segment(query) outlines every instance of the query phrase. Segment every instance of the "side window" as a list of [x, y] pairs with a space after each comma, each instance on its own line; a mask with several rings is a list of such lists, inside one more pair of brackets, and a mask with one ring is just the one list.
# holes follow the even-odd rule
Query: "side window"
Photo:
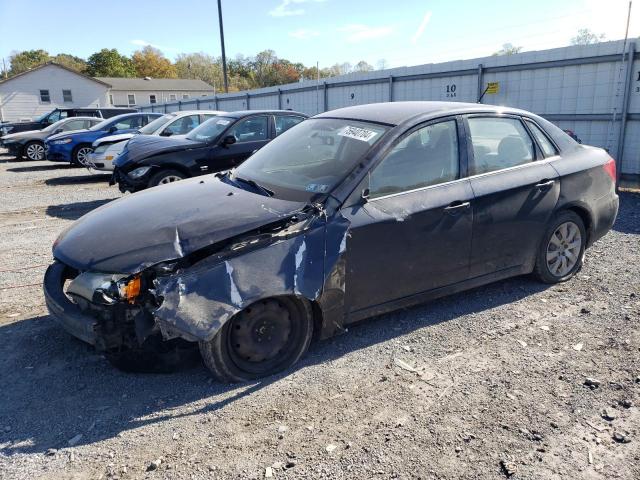
[[103, 120], [98, 118], [95, 120], [87, 120], [87, 127], [85, 128], [90, 128], [94, 126], [102, 121]]
[[60, 120], [61, 118], [61, 112], [58, 110], [54, 110], [47, 118], [47, 122], [50, 124], [54, 123]]
[[167, 134], [169, 133], [172, 135], [183, 135], [188, 133], [197, 126], [199, 125], [199, 115], [191, 115], [180, 118], [173, 122], [164, 129], [163, 133]]
[[527, 124], [535, 137], [543, 152], [545, 158], [557, 155], [557, 150], [547, 137], [542, 131], [534, 122], [527, 120]]
[[533, 142], [520, 120], [512, 118], [474, 117], [468, 119], [474, 155], [469, 167], [471, 175], [479, 174], [503, 169], [531, 162], [534, 158], [534, 151]]
[[228, 131], [228, 135], [233, 135], [238, 143], [254, 141], [267, 140], [268, 138], [268, 117], [264, 116], [258, 116], [252, 117], [240, 121]]
[[303, 121], [305, 117], [301, 117], [289, 115], [284, 116], [282, 115], [275, 115], [275, 122], [276, 136], [277, 136], [294, 126]]
[[117, 130], [122, 130], [138, 128], [141, 126], [141, 122], [142, 116], [138, 116], [136, 117], [131, 117], [124, 119], [120, 121], [114, 125]]
[[63, 126], [63, 130], [66, 131], [76, 130], [80, 130], [85, 128], [86, 122], [85, 120], [72, 120], [68, 122]]
[[371, 173], [369, 188], [371, 198], [392, 194], [438, 184], [457, 179], [459, 175], [459, 160], [456, 121], [451, 120], [426, 126], [411, 133], [400, 141]]
[[136, 104], [135, 94], [129, 94], [127, 95], [128, 101], [128, 105], [131, 106], [135, 106]]

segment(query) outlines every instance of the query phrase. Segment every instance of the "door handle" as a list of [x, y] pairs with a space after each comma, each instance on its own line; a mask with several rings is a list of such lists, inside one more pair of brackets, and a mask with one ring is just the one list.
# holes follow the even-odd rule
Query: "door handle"
[[555, 180], [551, 179], [553, 180], [543, 180], [539, 183], [535, 185], [538, 190], [543, 191], [547, 191], [552, 188], [555, 182]]
[[470, 207], [470, 202], [466, 201], [467, 202], [456, 201], [444, 208], [445, 212], [452, 215], [460, 213]]

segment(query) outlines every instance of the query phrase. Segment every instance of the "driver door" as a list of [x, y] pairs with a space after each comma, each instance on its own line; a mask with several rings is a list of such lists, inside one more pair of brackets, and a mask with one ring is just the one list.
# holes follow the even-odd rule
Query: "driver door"
[[357, 205], [343, 208], [342, 213], [351, 223], [350, 236], [347, 240], [346, 259], [346, 302], [350, 314], [424, 292], [465, 280], [468, 276], [472, 237], [473, 209], [472, 205], [473, 193], [468, 179], [460, 177], [460, 158], [465, 155], [462, 124], [460, 119], [450, 118], [422, 125], [408, 132], [369, 174], [369, 199]]
[[250, 156], [255, 151], [261, 148], [270, 141], [271, 133], [269, 116], [265, 115], [257, 115], [242, 119], [235, 123], [222, 137], [231, 136], [235, 137], [236, 143], [229, 145], [217, 145], [210, 150], [208, 160], [208, 171], [213, 172], [233, 168], [240, 164]]

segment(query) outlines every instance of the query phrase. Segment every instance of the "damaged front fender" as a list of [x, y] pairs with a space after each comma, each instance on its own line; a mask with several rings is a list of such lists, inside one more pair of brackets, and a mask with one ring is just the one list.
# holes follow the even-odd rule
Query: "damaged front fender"
[[291, 237], [274, 234], [270, 243], [222, 259], [215, 255], [204, 259], [170, 276], [156, 279], [156, 293], [162, 304], [153, 314], [165, 338], [181, 337], [193, 341], [210, 341], [229, 319], [254, 302], [270, 297], [286, 295], [298, 296], [317, 303], [323, 315], [321, 336], [328, 336], [343, 329], [342, 322], [344, 315], [344, 255], [349, 222], [338, 214], [333, 219], [326, 219], [323, 214], [313, 218], [301, 232]]

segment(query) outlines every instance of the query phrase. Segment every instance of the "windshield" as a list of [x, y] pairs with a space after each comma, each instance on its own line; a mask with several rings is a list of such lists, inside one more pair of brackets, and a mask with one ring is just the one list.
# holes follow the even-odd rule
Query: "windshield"
[[139, 130], [139, 133], [145, 135], [150, 135], [165, 125], [170, 121], [176, 117], [176, 114], [166, 114], [154, 120]]
[[116, 117], [112, 117], [114, 118], [107, 119], [100, 122], [92, 127], [88, 129], [92, 131], [106, 130], [106, 127], [113, 122]]
[[50, 111], [36, 118], [35, 122], [40, 122], [42, 121], [54, 112], [56, 111], [54, 110], [55, 111]]
[[307, 120], [289, 129], [257, 152], [235, 170], [232, 176], [252, 180], [264, 187], [286, 196], [309, 199], [316, 194], [325, 194], [331, 191], [354, 167], [374, 144], [380, 140], [389, 127], [352, 120], [322, 118]]
[[232, 123], [234, 119], [223, 117], [216, 117], [206, 121], [189, 133], [186, 137], [187, 139], [199, 142], [204, 142], [208, 143], [214, 140]]

